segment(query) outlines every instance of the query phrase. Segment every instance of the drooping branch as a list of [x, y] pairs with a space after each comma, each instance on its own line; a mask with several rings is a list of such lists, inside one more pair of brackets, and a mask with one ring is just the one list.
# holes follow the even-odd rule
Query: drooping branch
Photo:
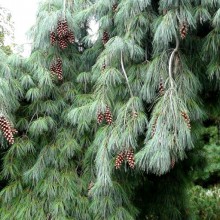
[[128, 86], [130, 93], [131, 97], [133, 97], [134, 96], [130, 85], [129, 82], [127, 74], [124, 66], [123, 57], [123, 53], [121, 50], [121, 65], [124, 76], [126, 80], [126, 82]]
[[63, 0], [63, 16], [65, 19], [66, 7], [66, 0]]
[[179, 47], [179, 40], [176, 34], [176, 46], [172, 53], [171, 54], [169, 61], [169, 76], [171, 87], [172, 88], [174, 87], [173, 78], [173, 70], [172, 66], [173, 68], [173, 63], [175, 55], [178, 51]]

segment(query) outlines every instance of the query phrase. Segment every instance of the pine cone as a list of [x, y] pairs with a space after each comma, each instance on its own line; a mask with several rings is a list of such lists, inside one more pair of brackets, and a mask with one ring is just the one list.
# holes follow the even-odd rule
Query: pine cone
[[63, 78], [62, 66], [62, 62], [61, 58], [57, 58], [57, 60], [51, 64], [50, 68], [51, 74], [57, 76], [59, 80], [62, 80]]
[[125, 159], [125, 154], [126, 153], [122, 152], [118, 154], [116, 158], [115, 165], [116, 169], [119, 169], [120, 168], [122, 164]]
[[108, 124], [111, 125], [113, 120], [112, 114], [109, 107], [107, 105], [105, 113], [105, 118]]
[[97, 115], [97, 120], [98, 124], [101, 124], [104, 118], [104, 116], [102, 112], [100, 110]]
[[56, 67], [55, 63], [52, 63], [50, 67], [50, 70], [52, 75], [56, 75]]
[[55, 45], [55, 44], [57, 40], [56, 41], [56, 36], [55, 32], [51, 32], [50, 35], [50, 39], [51, 45]]
[[8, 144], [13, 144], [14, 142], [14, 134], [18, 133], [17, 132], [17, 130], [16, 129], [12, 127], [11, 123], [3, 116], [1, 116], [0, 119], [0, 130], [2, 130], [4, 136], [7, 140], [10, 143]]
[[68, 47], [68, 39], [65, 37], [61, 37], [63, 38], [58, 38], [58, 44], [61, 49], [64, 49]]
[[165, 91], [163, 81], [162, 83], [162, 78], [159, 85], [159, 92], [160, 96], [163, 96]]
[[66, 20], [65, 19], [63, 20], [58, 21], [57, 28], [57, 34], [60, 39], [66, 36], [68, 32], [68, 24]]
[[109, 38], [109, 35], [107, 31], [104, 31], [102, 39], [102, 41], [104, 45], [108, 42]]
[[158, 118], [157, 116], [152, 126], [152, 138], [154, 136], [156, 132], [156, 127]]
[[73, 44], [75, 41], [74, 33], [73, 32], [69, 30], [68, 33], [67, 38], [69, 43]]
[[182, 39], [185, 39], [188, 32], [188, 24], [185, 22], [183, 22], [180, 26], [180, 34]]
[[191, 130], [191, 122], [189, 117], [187, 113], [182, 111], [181, 114], [184, 119], [186, 123], [188, 128]]
[[133, 149], [131, 149], [127, 151], [126, 154], [126, 158], [128, 163], [130, 167], [130, 168], [134, 169], [135, 164], [134, 153]]

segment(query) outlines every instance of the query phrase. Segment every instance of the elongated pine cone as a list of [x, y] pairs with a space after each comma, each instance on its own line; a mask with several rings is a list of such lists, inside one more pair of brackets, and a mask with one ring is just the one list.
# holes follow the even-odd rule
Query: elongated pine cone
[[14, 134], [18, 133], [16, 132], [18, 131], [14, 128], [13, 127], [9, 121], [3, 116], [0, 116], [0, 129], [3, 133], [3, 135], [7, 140], [10, 143], [8, 144], [13, 144], [14, 142]]
[[74, 34], [70, 29], [68, 32], [67, 38], [69, 42], [69, 43], [73, 44], [75, 42], [75, 38]]
[[107, 31], [104, 31], [102, 39], [102, 41], [104, 45], [108, 42], [109, 38], [109, 35]]
[[188, 24], [185, 22], [183, 22], [180, 26], [180, 34], [182, 39], [185, 39], [188, 32]]
[[163, 96], [165, 91], [163, 82], [161, 79], [159, 86], [159, 92], [160, 96]]
[[133, 149], [131, 149], [127, 151], [126, 154], [126, 158], [128, 163], [130, 167], [130, 168], [134, 169], [135, 165], [134, 153]]
[[158, 119], [158, 117], [156, 117], [154, 122], [152, 126], [152, 138], [155, 134], [156, 132], [156, 127]]
[[62, 62], [61, 58], [57, 58], [57, 60], [56, 60], [51, 64], [50, 69], [52, 75], [57, 76], [59, 80], [62, 80], [63, 78], [62, 63]]
[[58, 21], [57, 28], [57, 34], [59, 38], [61, 38], [67, 35], [68, 31], [68, 24], [65, 18], [64, 20], [62, 20]]
[[68, 47], [68, 42], [67, 38], [63, 37], [62, 38], [58, 38], [58, 44], [61, 49], [64, 49]]
[[122, 152], [118, 154], [116, 158], [115, 164], [115, 168], [118, 169], [120, 168], [122, 164], [125, 159], [125, 154], [126, 153]]
[[184, 120], [186, 123], [188, 128], [191, 129], [191, 122], [189, 117], [187, 113], [182, 111], [181, 114], [184, 119]]
[[106, 109], [105, 114], [106, 123], [107, 121], [108, 125], [111, 125], [113, 121], [113, 117], [110, 109], [107, 105]]
[[98, 124], [101, 124], [104, 118], [104, 116], [102, 112], [100, 110], [97, 115], [97, 120]]
[[50, 39], [51, 45], [55, 45], [56, 41], [57, 41], [56, 34], [55, 32], [51, 32], [50, 35]]

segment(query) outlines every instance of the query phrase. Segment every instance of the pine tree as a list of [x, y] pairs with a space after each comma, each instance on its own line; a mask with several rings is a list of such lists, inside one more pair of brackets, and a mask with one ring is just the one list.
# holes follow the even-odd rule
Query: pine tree
[[[98, 43], [104, 45], [91, 71], [93, 77], [94, 87], [92, 99], [86, 104], [73, 109], [69, 114], [69, 118], [74, 125], [80, 126], [87, 111], [88, 115], [86, 121], [88, 126], [95, 127], [95, 120], [98, 127], [92, 147], [87, 151], [90, 158], [90, 164], [95, 159], [95, 166], [91, 164], [87, 175], [93, 176], [94, 187], [89, 191], [93, 201], [91, 207], [98, 219], [123, 218], [129, 220], [130, 216], [125, 216], [125, 210], [118, 212], [120, 205], [130, 211], [131, 218], [135, 218], [135, 212], [131, 211], [123, 200], [126, 196], [132, 198], [136, 196], [134, 191], [129, 190], [132, 185], [131, 178], [124, 177], [137, 174], [130, 172], [125, 160], [124, 152], [132, 148], [135, 152], [135, 172], [142, 170], [147, 173], [152, 173], [158, 175], [153, 180], [156, 188], [160, 189], [165, 183], [169, 190], [159, 190], [158, 194], [152, 195], [155, 201], [152, 200], [152, 209], [142, 217], [148, 216], [151, 212], [162, 219], [179, 219], [190, 214], [185, 210], [190, 208], [186, 205], [187, 195], [186, 189], [191, 180], [189, 173], [189, 165], [181, 166], [183, 160], [189, 157], [193, 158], [190, 152], [195, 146], [197, 128], [204, 115], [199, 97], [204, 82], [201, 75], [204, 70], [200, 52], [203, 37], [199, 30], [204, 26], [204, 22], [208, 22], [218, 9], [219, 3], [215, 1], [209, 2], [203, 1], [202, 8], [199, 1], [134, 1], [130, 0], [122, 1], [102, 1], [96, 0], [77, 14], [80, 19], [92, 19], [95, 11], [99, 27], [99, 36], [94, 46], [96, 48]], [[113, 122], [108, 124], [104, 119], [105, 111], [110, 109], [113, 114]], [[117, 182], [124, 191], [115, 195], [111, 195]], [[143, 189], [144, 185], [136, 183], [137, 189]], [[165, 208], [161, 214], [158, 210], [159, 205]], [[103, 207], [104, 199], [109, 201], [107, 206]], [[124, 166], [124, 169], [119, 169], [120, 175], [114, 170]], [[144, 179], [146, 185], [153, 178]], [[172, 187], [166, 182], [173, 182]], [[182, 181], [174, 181], [177, 177]], [[163, 195], [166, 201], [161, 201]], [[158, 206], [154, 205], [159, 199]], [[139, 201], [146, 201], [143, 197]], [[203, 34], [210, 31], [206, 29]], [[143, 208], [140, 217], [144, 213]], [[220, 43], [216, 42], [215, 47]]]
[[[173, 219], [186, 219], [194, 217], [188, 203], [187, 191], [192, 181], [192, 170], [198, 166], [199, 144], [197, 140], [197, 133], [204, 115], [199, 94], [206, 93], [208, 74], [218, 82], [219, 74], [219, 44], [220, 17], [218, 1], [161, 0], [156, 1], [144, 0], [113, 0], [77, 1], [47, 0], [40, 5], [37, 21], [30, 34], [33, 39], [33, 49], [30, 58], [22, 60], [13, 56], [10, 61], [14, 71], [22, 73], [13, 76], [13, 87], [8, 87], [11, 92], [15, 92], [15, 85], [19, 89], [15, 97], [19, 98], [20, 106], [15, 114], [16, 122], [15, 127], [19, 132], [14, 144], [4, 153], [2, 176], [9, 182], [1, 192], [1, 219], [98, 219]], [[88, 32], [90, 21], [95, 19], [99, 26], [97, 39], [92, 39]], [[9, 108], [8, 114], [18, 107], [18, 103], [14, 99], [9, 106], [17, 104], [15, 108]], [[4, 106], [10, 98], [4, 93]]]
[[[3, 162], [4, 166], [2, 171], [3, 177], [9, 181], [8, 185], [1, 191], [1, 219], [90, 219], [88, 207], [87, 187], [82, 178], [81, 154], [86, 141], [82, 139], [76, 128], [71, 128], [67, 119], [67, 110], [74, 102], [80, 90], [76, 79], [81, 68], [81, 52], [79, 52], [79, 44], [83, 35], [79, 31], [80, 29], [74, 18], [74, 6], [73, 1], [59, 1], [45, 1], [40, 5], [36, 25], [30, 30], [30, 37], [33, 38], [33, 47], [31, 55], [29, 58], [21, 60], [21, 64], [14, 61], [14, 68], [20, 69], [22, 72], [18, 79], [24, 93], [20, 100], [20, 106], [16, 113], [16, 127], [20, 133], [15, 142], [5, 154]], [[51, 31], [55, 32], [55, 37], [56, 43], [51, 42]], [[50, 68], [54, 62], [56, 66], [53, 73]], [[75, 36], [78, 42], [74, 43]]]

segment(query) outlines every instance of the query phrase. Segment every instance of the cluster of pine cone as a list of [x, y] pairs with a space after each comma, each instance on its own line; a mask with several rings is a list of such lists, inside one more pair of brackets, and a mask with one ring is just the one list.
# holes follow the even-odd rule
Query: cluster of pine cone
[[184, 120], [186, 123], [188, 128], [191, 130], [191, 122], [189, 117], [187, 113], [182, 111], [181, 114], [184, 119]]
[[180, 26], [180, 35], [182, 39], [185, 39], [188, 32], [188, 24], [186, 22], [182, 22]]
[[55, 45], [57, 41], [58, 42], [58, 46], [62, 49], [63, 49], [67, 48], [69, 43], [73, 43], [75, 42], [75, 38], [73, 32], [70, 30], [69, 29], [68, 24], [65, 18], [64, 20], [60, 20], [57, 25], [56, 32], [55, 31], [51, 31], [50, 36], [50, 40], [52, 45]]
[[130, 166], [130, 168], [134, 169], [135, 165], [134, 153], [133, 149], [129, 149], [131, 150], [124, 151], [118, 154], [116, 158], [115, 165], [116, 169], [119, 169], [124, 161], [126, 160], [127, 161], [129, 166]]
[[97, 119], [98, 124], [101, 124], [104, 119], [105, 117], [105, 119], [109, 126], [110, 125], [111, 125], [113, 121], [113, 117], [110, 109], [108, 105], [106, 108], [106, 110], [104, 114], [100, 111], [98, 112]]
[[61, 58], [57, 58], [52, 64], [51, 63], [50, 70], [52, 74], [53, 75], [57, 76], [59, 80], [62, 80], [63, 78], [62, 66], [62, 62]]
[[6, 138], [9, 143], [9, 144], [13, 144], [14, 142], [14, 134], [18, 133], [17, 132], [17, 131], [12, 125], [6, 118], [7, 117], [1, 116], [0, 117], [0, 129], [3, 133], [4, 137]]

